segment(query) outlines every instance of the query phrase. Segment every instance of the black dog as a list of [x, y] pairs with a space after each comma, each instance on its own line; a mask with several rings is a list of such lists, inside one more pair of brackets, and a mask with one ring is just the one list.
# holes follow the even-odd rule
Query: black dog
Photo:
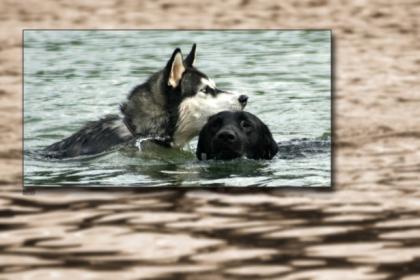
[[276, 154], [278, 150], [278, 146], [274, 140], [270, 131], [266, 125], [258, 118], [254, 115], [250, 113], [241, 111], [224, 111], [210, 117], [208, 121], [202, 129], [199, 135], [199, 139], [196, 153], [198, 160], [213, 159], [218, 159], [227, 160], [244, 156], [250, 159], [272, 159]]

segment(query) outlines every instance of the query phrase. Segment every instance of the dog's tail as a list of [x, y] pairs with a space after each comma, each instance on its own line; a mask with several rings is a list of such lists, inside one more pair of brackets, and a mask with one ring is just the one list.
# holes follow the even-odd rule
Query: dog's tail
[[89, 122], [77, 132], [70, 136], [45, 148], [44, 150], [47, 157], [60, 158], [73, 157], [83, 155], [90, 155], [100, 153], [114, 146], [131, 140], [133, 136], [125, 125], [122, 119], [117, 115], [108, 115], [97, 121]]

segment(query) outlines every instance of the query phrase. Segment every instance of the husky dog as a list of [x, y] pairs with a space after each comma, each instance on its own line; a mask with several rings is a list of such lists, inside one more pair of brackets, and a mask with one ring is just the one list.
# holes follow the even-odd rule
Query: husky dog
[[70, 136], [45, 148], [48, 156], [59, 158], [96, 154], [118, 145], [140, 137], [150, 137], [155, 139], [156, 143], [175, 148], [181, 148], [198, 134], [210, 116], [221, 111], [227, 110], [242, 111], [249, 97], [218, 89], [215, 84], [209, 77], [194, 66], [196, 55], [196, 43], [188, 55], [184, 60], [180, 49], [176, 48], [171, 57], [164, 68], [151, 76], [146, 82], [135, 87], [128, 96], [127, 100], [120, 107], [121, 115], [108, 115], [97, 121], [89, 122], [77, 132]]

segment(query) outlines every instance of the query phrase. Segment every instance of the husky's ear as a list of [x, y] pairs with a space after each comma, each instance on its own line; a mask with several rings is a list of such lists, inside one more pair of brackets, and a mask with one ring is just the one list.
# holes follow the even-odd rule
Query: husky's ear
[[172, 86], [174, 88], [178, 86], [179, 82], [180, 81], [185, 70], [185, 68], [183, 62], [183, 58], [181, 52], [182, 51], [178, 48], [176, 49], [175, 49], [166, 67], [167, 74], [168, 80], [168, 85]]
[[190, 52], [184, 61], [184, 64], [188, 67], [192, 67], [194, 65], [196, 56], [196, 44], [194, 43]]

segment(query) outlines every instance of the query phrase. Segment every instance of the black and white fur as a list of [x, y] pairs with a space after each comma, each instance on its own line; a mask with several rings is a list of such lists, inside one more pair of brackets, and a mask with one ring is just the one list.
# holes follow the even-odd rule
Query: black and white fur
[[278, 151], [278, 145], [274, 140], [268, 127], [256, 116], [248, 112], [228, 111], [224, 111], [210, 117], [208, 121], [199, 134], [199, 139], [196, 152], [197, 158], [201, 160], [212, 159], [228, 160], [236, 158], [245, 157], [251, 159], [272, 159]]
[[171, 57], [164, 68], [154, 74], [145, 82], [135, 87], [128, 96], [127, 101], [122, 104], [120, 109], [121, 115], [109, 115], [97, 121], [90, 122], [71, 136], [44, 148], [49, 156], [59, 158], [100, 153], [120, 144], [126, 143], [134, 139], [142, 137], [153, 137], [157, 143], [176, 148], [182, 147], [197, 135], [210, 116], [224, 110], [241, 110], [246, 106], [248, 97], [218, 89], [215, 84], [209, 77], [194, 66], [196, 55], [196, 46], [195, 43], [188, 55], [184, 60], [180, 48], [175, 49]]

